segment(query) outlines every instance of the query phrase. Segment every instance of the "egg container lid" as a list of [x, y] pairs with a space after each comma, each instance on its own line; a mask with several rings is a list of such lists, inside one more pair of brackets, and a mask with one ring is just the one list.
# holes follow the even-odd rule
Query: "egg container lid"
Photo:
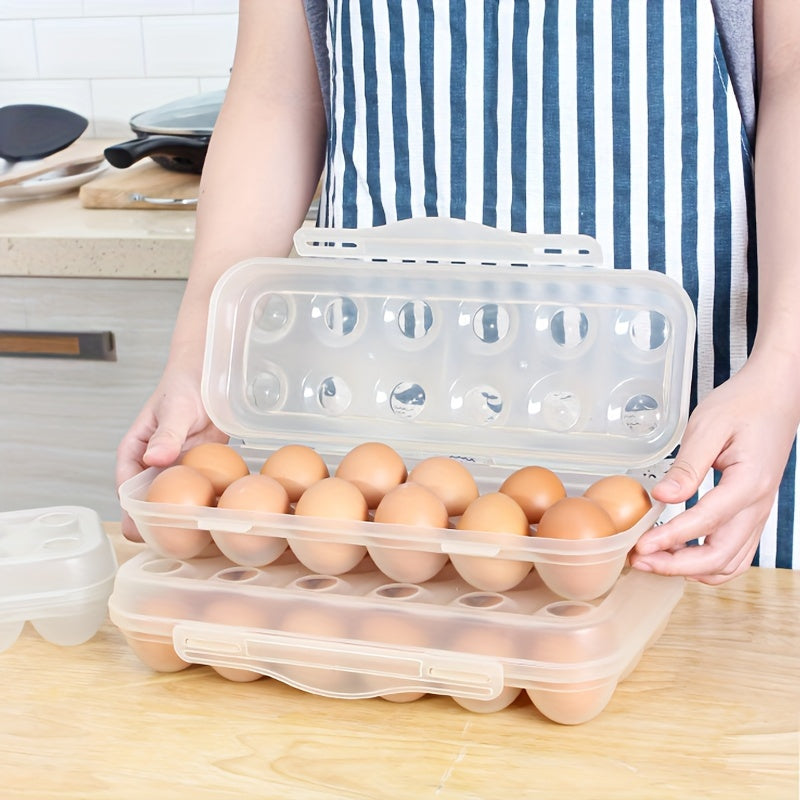
[[[126, 636], [135, 652], [137, 642], [170, 644], [184, 663], [250, 670], [318, 694], [353, 699], [417, 690], [489, 703], [502, 698], [504, 687], [525, 688], [543, 713], [558, 722], [583, 722], [603, 709], [618, 683], [633, 669], [644, 651], [658, 638], [683, 593], [684, 579], [627, 571], [606, 596], [590, 602], [566, 601], [548, 589], [534, 572], [517, 588], [501, 593], [475, 591], [450, 568], [421, 584], [397, 584], [364, 562], [359, 569], [339, 577], [316, 575], [288, 557], [260, 569], [240, 567], [221, 557], [178, 561], [144, 551], [120, 566], [109, 603], [110, 618]], [[231, 616], [230, 622], [222, 621], [220, 610]]]
[[447, 454], [473, 463], [511, 468], [537, 463], [559, 470], [593, 473], [629, 470], [653, 464], [671, 452], [682, 434], [687, 417], [696, 318], [688, 294], [668, 276], [645, 269], [604, 269], [598, 243], [590, 237], [509, 233], [461, 220], [422, 218], [361, 230], [303, 228], [294, 235], [296, 257], [251, 259], [234, 266], [221, 277], [212, 294], [202, 384], [203, 401], [213, 423], [248, 448], [273, 449], [284, 444], [308, 444], [336, 459], [364, 440], [382, 441], [410, 459]]
[[106, 604], [111, 592], [117, 565], [115, 554], [97, 513], [91, 509], [78, 506], [59, 506], [0, 513], [0, 651], [12, 645], [26, 621], [31, 621], [44, 639], [59, 644], [77, 644], [91, 637], [99, 628], [106, 616]]

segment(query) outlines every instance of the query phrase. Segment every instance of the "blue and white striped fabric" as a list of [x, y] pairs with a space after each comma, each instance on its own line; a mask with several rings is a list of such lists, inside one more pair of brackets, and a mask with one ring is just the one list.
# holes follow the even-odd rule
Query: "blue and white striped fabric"
[[[743, 365], [753, 341], [755, 312], [751, 154], [721, 48], [710, 0], [328, 0], [331, 110], [329, 148], [318, 224], [339, 227], [368, 227], [416, 216], [449, 216], [516, 231], [586, 233], [600, 241], [606, 264], [623, 269], [653, 269], [667, 273], [686, 288], [697, 310], [698, 330], [692, 405]], [[800, 534], [794, 535], [794, 453], [756, 560], [763, 565], [800, 566]]]

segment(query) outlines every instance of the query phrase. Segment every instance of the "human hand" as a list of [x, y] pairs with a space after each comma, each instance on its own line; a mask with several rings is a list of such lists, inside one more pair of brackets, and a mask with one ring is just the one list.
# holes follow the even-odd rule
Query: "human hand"
[[[666, 575], [681, 575], [712, 585], [722, 583], [745, 571], [750, 566], [775, 498], [798, 425], [798, 399], [780, 392], [764, 393], [763, 387], [770, 384], [757, 368], [748, 364], [732, 378], [711, 392], [696, 408], [689, 420], [677, 457], [668, 472], [652, 489], [653, 497], [668, 504], [684, 502], [693, 495], [710, 469], [720, 470], [721, 476], [718, 484], [702, 496], [695, 505], [642, 536], [629, 557], [633, 567]], [[703, 539], [701, 546], [687, 546], [688, 541]]]
[[[116, 478], [117, 490], [123, 482], [151, 466], [162, 467], [169, 466], [177, 460], [182, 450], [206, 441], [228, 441], [228, 436], [219, 431], [211, 422], [202, 404], [198, 380], [190, 372], [174, 369], [165, 372], [156, 390], [148, 400], [132, 425], [121, 441], [117, 449]], [[141, 536], [129, 516], [122, 512], [121, 529], [124, 536], [131, 541], [142, 541]]]

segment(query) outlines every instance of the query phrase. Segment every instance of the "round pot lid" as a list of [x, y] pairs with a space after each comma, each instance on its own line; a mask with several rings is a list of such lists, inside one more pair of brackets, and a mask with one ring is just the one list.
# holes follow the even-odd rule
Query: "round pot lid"
[[166, 104], [137, 114], [130, 121], [131, 128], [137, 132], [172, 135], [190, 135], [209, 136], [212, 132], [225, 94], [224, 90], [206, 92]]

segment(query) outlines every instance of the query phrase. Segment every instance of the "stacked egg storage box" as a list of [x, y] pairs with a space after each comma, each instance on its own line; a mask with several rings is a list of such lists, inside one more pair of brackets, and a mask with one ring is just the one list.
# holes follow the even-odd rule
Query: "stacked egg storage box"
[[81, 506], [59, 506], [0, 513], [0, 652], [12, 646], [20, 634], [26, 622], [30, 622], [44, 639], [54, 644], [67, 646], [81, 644], [95, 635], [107, 617], [107, 603], [112, 590], [117, 564], [113, 549], [96, 512]]
[[[505, 233], [458, 220], [410, 220], [368, 231], [300, 230], [295, 238], [297, 258], [251, 260], [230, 269], [217, 285], [211, 303], [203, 383], [203, 400], [214, 424], [232, 436], [252, 473], [257, 473], [267, 457], [285, 444], [309, 445], [322, 455], [331, 473], [359, 442], [380, 441], [400, 453], [408, 469], [433, 456], [450, 456], [469, 467], [481, 494], [495, 492], [509, 475], [528, 465], [546, 465], [560, 477], [569, 495], [579, 495], [602, 475], [629, 473], [648, 486], [649, 468], [673, 450], [686, 422], [695, 316], [683, 289], [660, 274], [602, 268], [595, 242], [587, 237], [539, 237]], [[617, 686], [663, 629], [682, 594], [684, 582], [625, 569], [628, 551], [664, 510], [657, 501], [631, 528], [599, 539], [569, 540], [484, 531], [435, 528], [148, 501], [156, 470], [148, 470], [122, 486], [119, 497], [151, 548], [121, 567], [110, 603], [111, 616], [141, 658], [156, 669], [177, 670], [194, 663], [208, 664], [235, 681], [271, 676], [310, 692], [349, 698], [381, 696], [398, 702], [439, 693], [474, 711], [498, 711], [525, 691], [543, 715], [562, 723], [582, 723], [602, 711]], [[348, 566], [325, 571], [312, 555], [330, 547], [350, 549], [356, 556]], [[420, 581], [410, 553], [439, 564], [432, 577]], [[231, 548], [236, 541], [264, 546]], [[186, 551], [174, 547], [185, 534]]]

